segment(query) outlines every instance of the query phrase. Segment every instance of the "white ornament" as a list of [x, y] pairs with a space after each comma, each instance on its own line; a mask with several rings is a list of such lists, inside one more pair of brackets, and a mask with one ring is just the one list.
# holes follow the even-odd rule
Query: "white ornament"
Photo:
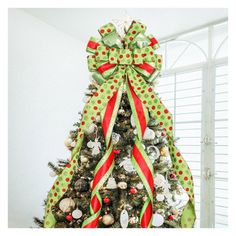
[[137, 129], [134, 129], [133, 132], [136, 136], [138, 132], [137, 133]]
[[133, 115], [131, 115], [130, 119], [131, 125], [133, 128], [136, 127]]
[[166, 197], [162, 194], [157, 194], [156, 196], [156, 200], [160, 202], [164, 200], [165, 198]]
[[114, 145], [118, 143], [120, 139], [121, 135], [114, 132], [112, 134], [112, 142]]
[[57, 174], [53, 171], [49, 173], [50, 177], [55, 177]]
[[97, 125], [93, 123], [92, 122], [86, 131], [86, 134], [90, 134], [94, 133], [97, 128]]
[[143, 139], [146, 140], [153, 140], [155, 137], [155, 132], [151, 129], [147, 127], [144, 133]]
[[132, 224], [138, 223], [138, 217], [131, 217], [129, 221], [131, 225]]
[[88, 158], [84, 156], [81, 156], [80, 159], [81, 163], [87, 163], [88, 162]]
[[108, 180], [106, 187], [108, 189], [116, 189], [117, 188], [117, 184], [114, 177], [110, 177]]
[[130, 158], [125, 157], [124, 159], [119, 165], [120, 167], [124, 166], [123, 167], [126, 171], [130, 173], [131, 172], [135, 171], [135, 168], [134, 168]]
[[99, 139], [95, 138], [95, 141], [91, 141], [91, 140], [87, 143], [87, 147], [91, 148], [92, 150], [92, 155], [96, 155], [100, 153], [101, 145], [101, 143], [97, 140]]
[[59, 208], [64, 212], [70, 212], [71, 208], [74, 208], [75, 206], [75, 202], [70, 198], [65, 198], [61, 200], [59, 204]]
[[155, 227], [161, 227], [159, 226], [163, 225], [164, 221], [164, 217], [162, 215], [155, 213], [153, 216], [153, 220], [152, 225]]
[[76, 145], [76, 141], [73, 141], [70, 145], [71, 147], [75, 147]]
[[125, 182], [120, 182], [116, 185], [121, 189], [126, 189], [127, 187], [127, 183]]
[[158, 160], [158, 158], [160, 155], [159, 149], [155, 146], [150, 146], [147, 148], [147, 152], [152, 163], [154, 163], [157, 158]]
[[74, 141], [70, 138], [67, 138], [64, 142], [64, 143], [66, 147], [70, 147], [72, 142]]
[[166, 181], [163, 175], [159, 174], [156, 174], [154, 178], [154, 181], [155, 187], [159, 188], [157, 187], [162, 187], [165, 186], [166, 182]]
[[142, 188], [143, 190], [143, 186], [144, 187], [142, 183], [141, 182], [136, 185], [137, 189], [141, 190]]
[[102, 218], [102, 220], [103, 224], [108, 225], [110, 225], [114, 223], [114, 217], [112, 215], [108, 214], [106, 216], [105, 214]]
[[162, 132], [158, 130], [155, 132], [156, 136], [156, 137], [160, 138], [162, 136]]
[[72, 216], [74, 219], [78, 219], [81, 218], [82, 214], [82, 211], [78, 209], [77, 209], [72, 212]]
[[120, 223], [122, 228], [127, 228], [128, 227], [129, 219], [128, 212], [126, 210], [122, 210], [120, 214]]

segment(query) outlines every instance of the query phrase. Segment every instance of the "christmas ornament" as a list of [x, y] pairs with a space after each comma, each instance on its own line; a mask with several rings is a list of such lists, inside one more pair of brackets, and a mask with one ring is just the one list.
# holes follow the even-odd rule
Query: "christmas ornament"
[[97, 140], [99, 139], [95, 138], [95, 141], [91, 141], [91, 140], [87, 143], [87, 147], [92, 149], [92, 155], [96, 155], [100, 153], [101, 145], [101, 143]]
[[169, 155], [169, 151], [167, 146], [163, 146], [165, 147], [161, 147], [160, 152], [161, 156], [163, 156], [168, 157]]
[[114, 145], [118, 143], [120, 139], [121, 135], [114, 132], [112, 134], [112, 142]]
[[124, 159], [119, 165], [120, 167], [124, 166], [123, 167], [128, 173], [136, 171], [135, 170], [135, 168], [134, 168], [130, 158], [125, 157]]
[[148, 147], [147, 148], [147, 154], [148, 154], [150, 159], [153, 164], [157, 158], [158, 160], [158, 158], [160, 155], [159, 149], [155, 146], [150, 146]]
[[71, 220], [72, 222], [73, 218], [71, 215], [67, 215], [66, 218], [66, 220], [70, 222]]
[[104, 199], [103, 197], [103, 202], [106, 204], [110, 203], [110, 198], [106, 197]]
[[132, 217], [129, 219], [129, 223], [132, 225], [136, 224], [137, 222], [138, 224], [138, 219], [139, 221], [138, 217]]
[[108, 189], [116, 189], [117, 188], [117, 184], [115, 180], [115, 178], [111, 177], [109, 177], [106, 187]]
[[87, 163], [88, 162], [88, 158], [82, 155], [81, 157], [80, 155], [80, 159], [81, 163]]
[[127, 228], [128, 227], [129, 219], [128, 213], [127, 210], [122, 210], [120, 214], [120, 223], [122, 228]]
[[122, 189], [126, 189], [127, 187], [127, 183], [125, 182], [120, 182], [117, 184], [118, 188]]
[[52, 177], [54, 177], [58, 175], [53, 171], [48, 174]]
[[64, 213], [70, 212], [71, 208], [74, 208], [75, 206], [75, 201], [74, 203], [73, 199], [69, 198], [65, 198], [61, 200], [59, 204], [59, 208], [64, 212], [66, 212]]
[[152, 224], [154, 227], [161, 227], [159, 226], [163, 225], [164, 221], [164, 217], [160, 214], [156, 213], [153, 215], [153, 219]]
[[155, 137], [155, 132], [151, 129], [147, 127], [144, 133], [143, 139], [146, 140], [153, 140]]
[[114, 152], [114, 154], [118, 154], [116, 155], [120, 154], [120, 150], [115, 149]]
[[131, 125], [134, 129], [136, 127], [135, 124], [135, 123], [133, 115], [131, 115], [130, 119]]
[[75, 190], [82, 192], [85, 192], [89, 190], [89, 184], [87, 180], [80, 178], [82, 179], [80, 179], [75, 182], [75, 187], [74, 185]]
[[102, 217], [102, 222], [103, 224], [109, 226], [107, 225], [112, 225], [114, 223], [114, 219], [113, 215], [109, 214], [107, 214]]
[[179, 212], [177, 208], [173, 207], [171, 210], [171, 213], [175, 216], [177, 217], [179, 214]]
[[67, 138], [64, 143], [67, 148], [70, 148], [71, 147], [71, 143], [74, 141], [70, 138]]
[[136, 187], [136, 188], [140, 190], [144, 188], [142, 187], [144, 187], [142, 183], [141, 182], [137, 184]]
[[157, 194], [156, 196], [156, 200], [159, 202], [163, 201], [165, 198], [166, 197], [162, 194]]
[[120, 115], [124, 115], [125, 111], [122, 107], [121, 109], [118, 110], [118, 114]]
[[131, 187], [129, 191], [131, 194], [136, 194], [138, 192], [136, 188], [135, 187]]
[[82, 217], [82, 211], [78, 209], [77, 209], [72, 212], [72, 216], [74, 219], [78, 219]]
[[70, 145], [70, 147], [75, 147], [76, 145], [76, 141], [73, 141]]
[[154, 181], [155, 187], [159, 188], [157, 187], [161, 187], [165, 186], [166, 182], [166, 181], [163, 175], [157, 173], [154, 178]]
[[91, 123], [91, 124], [86, 131], [86, 134], [90, 134], [94, 133], [97, 129], [97, 125], [93, 123]]
[[171, 222], [172, 221], [174, 220], [174, 216], [173, 215], [169, 215], [168, 218]]

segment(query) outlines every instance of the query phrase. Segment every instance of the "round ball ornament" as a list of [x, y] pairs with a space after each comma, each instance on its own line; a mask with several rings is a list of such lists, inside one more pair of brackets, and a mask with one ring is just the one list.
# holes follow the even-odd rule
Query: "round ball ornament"
[[167, 146], [163, 146], [165, 147], [161, 147], [160, 150], [160, 155], [163, 156], [168, 157], [169, 155], [169, 150]]
[[127, 183], [122, 181], [123, 182], [120, 182], [117, 184], [118, 188], [122, 189], [126, 189], [127, 187]]
[[102, 223], [107, 226], [110, 225], [112, 225], [114, 223], [114, 219], [113, 215], [109, 214], [105, 215], [102, 217]]
[[67, 215], [66, 218], [67, 221], [71, 222], [73, 219], [74, 218], [70, 215]]
[[77, 209], [72, 212], [72, 216], [74, 219], [78, 219], [82, 217], [82, 211], [78, 209]]
[[59, 206], [60, 210], [61, 210], [66, 213], [69, 212], [70, 212], [71, 208], [74, 208], [75, 206], [75, 201], [74, 203], [73, 199], [69, 198], [65, 198], [61, 200], [59, 204]]
[[160, 214], [156, 213], [153, 215], [153, 220], [152, 225], [155, 227], [161, 227], [159, 226], [163, 225], [164, 221], [164, 217]]
[[144, 133], [143, 139], [146, 140], [153, 140], [155, 137], [155, 132], [151, 129], [147, 127]]
[[166, 197], [162, 194], [157, 194], [156, 196], [156, 200], [160, 202], [164, 200], [165, 198]]

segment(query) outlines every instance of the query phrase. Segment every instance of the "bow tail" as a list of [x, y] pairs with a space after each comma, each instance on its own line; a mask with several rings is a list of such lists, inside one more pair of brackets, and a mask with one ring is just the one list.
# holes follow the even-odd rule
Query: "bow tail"
[[96, 116], [101, 115], [101, 111], [103, 111], [109, 102], [120, 88], [123, 82], [123, 77], [124, 73], [123, 69], [116, 72], [118, 73], [114, 73], [114, 76], [100, 86], [99, 90], [95, 93], [87, 103], [84, 108], [77, 137], [77, 143], [74, 149], [72, 150], [70, 163], [66, 166], [60, 175], [58, 176], [48, 194], [46, 202], [45, 210], [44, 227], [47, 228], [52, 228], [56, 225], [56, 220], [52, 213], [52, 209], [63, 196], [67, 190], [69, 186], [77, 167], [77, 160], [83, 143], [84, 135], [85, 131], [89, 128], [90, 124], [94, 121]]
[[192, 228], [196, 218], [195, 212], [194, 191], [194, 187], [192, 175], [190, 170], [186, 162], [177, 148], [174, 143], [172, 114], [168, 110], [163, 104], [159, 98], [155, 93], [152, 88], [148, 86], [144, 79], [135, 69], [131, 68], [128, 73], [131, 77], [135, 78], [131, 82], [131, 86], [133, 86], [133, 89], [142, 103], [149, 111], [152, 116], [158, 121], [160, 125], [166, 133], [170, 155], [175, 173], [181, 185], [188, 194], [189, 200], [184, 209], [182, 214], [181, 221], [181, 227]]
[[143, 228], [149, 228], [152, 226], [153, 206], [154, 183], [153, 179], [154, 173], [153, 167], [150, 159], [145, 152], [142, 144], [142, 140], [149, 118], [147, 110], [135, 93], [130, 83], [131, 78], [129, 76], [126, 82], [127, 93], [128, 97], [138, 134], [135, 140], [135, 143], [133, 148], [132, 153], [131, 161], [144, 185], [148, 194], [148, 196], [142, 208], [140, 216], [140, 226]]
[[99, 219], [102, 206], [102, 199], [100, 195], [99, 190], [103, 185], [109, 177], [112, 172], [114, 168], [114, 158], [113, 145], [111, 140], [111, 136], [112, 132], [114, 126], [122, 95], [123, 86], [121, 85], [110, 100], [105, 108], [101, 113], [102, 121], [102, 127], [106, 143], [107, 150], [105, 154], [96, 166], [95, 171], [92, 189], [91, 199], [90, 206], [90, 212], [91, 216], [86, 219], [83, 223], [82, 228], [96, 228], [98, 224]]

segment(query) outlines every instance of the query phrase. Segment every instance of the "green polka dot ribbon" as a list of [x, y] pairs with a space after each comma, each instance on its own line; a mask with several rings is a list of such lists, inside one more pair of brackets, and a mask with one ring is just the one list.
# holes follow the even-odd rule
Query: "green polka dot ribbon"
[[149, 83], [157, 77], [161, 69], [162, 57], [154, 52], [159, 46], [158, 42], [152, 35], [146, 36], [145, 33], [146, 27], [140, 22], [133, 21], [124, 38], [122, 39], [117, 32], [113, 24], [110, 23], [101, 27], [98, 32], [101, 34], [101, 40], [91, 37], [87, 46], [87, 52], [91, 53], [88, 57], [88, 68], [93, 74], [93, 78], [100, 86], [99, 88], [85, 105], [80, 126], [78, 130], [77, 143], [71, 154], [71, 161], [57, 178], [48, 194], [45, 211], [44, 227], [49, 228], [55, 226], [56, 221], [51, 211], [55, 205], [63, 196], [70, 185], [71, 180], [77, 169], [77, 161], [83, 141], [85, 131], [89, 128], [90, 124], [95, 121], [97, 116], [101, 116], [103, 132], [106, 142], [106, 152], [103, 158], [99, 162], [94, 173], [94, 181], [90, 205], [90, 211], [91, 215], [84, 221], [82, 227], [87, 228], [92, 228], [97, 227], [102, 205], [99, 189], [104, 183], [111, 173], [114, 166], [114, 152], [111, 142], [111, 135], [120, 103], [123, 88], [126, 89], [137, 129], [137, 135], [133, 149], [131, 160], [137, 172], [147, 191], [147, 199], [144, 203], [140, 216], [140, 227], [151, 227], [152, 223], [152, 207], [154, 187], [153, 184], [153, 167], [145, 151], [142, 147], [142, 139], [149, 118], [149, 114], [156, 119], [167, 137], [170, 154], [176, 175], [189, 197], [189, 200], [182, 212], [180, 227], [192, 228], [196, 218], [195, 214], [194, 193], [192, 174], [187, 164], [174, 144], [172, 116], [168, 110], [162, 103], [158, 96], [154, 92]]

